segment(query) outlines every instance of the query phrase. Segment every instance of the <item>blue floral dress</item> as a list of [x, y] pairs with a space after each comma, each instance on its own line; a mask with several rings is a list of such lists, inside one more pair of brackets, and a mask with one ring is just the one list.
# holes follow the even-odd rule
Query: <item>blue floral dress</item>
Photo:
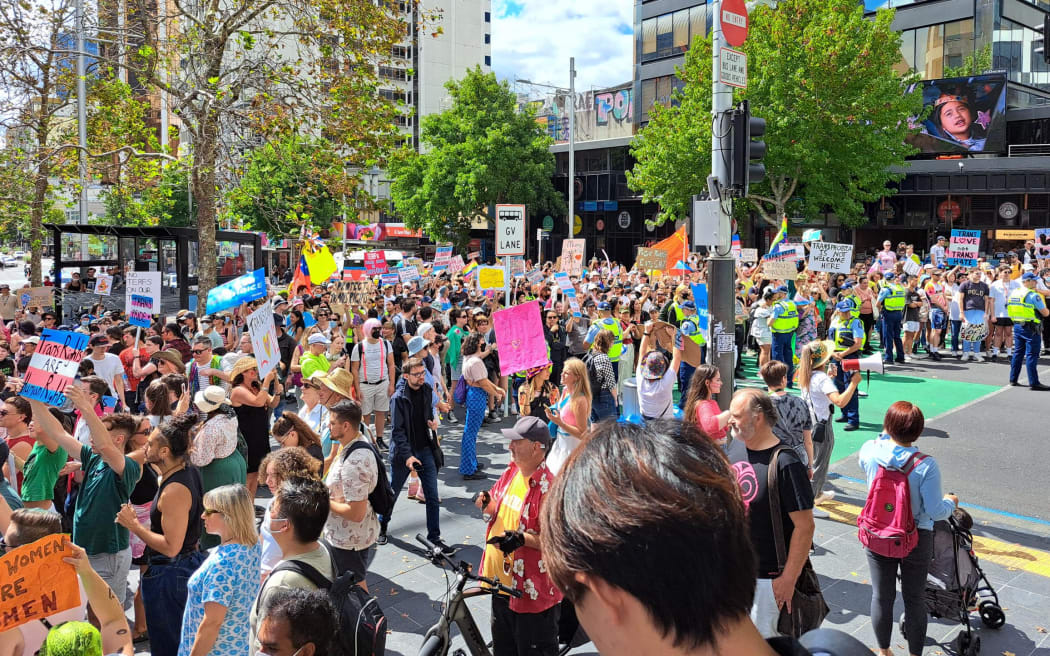
[[218, 546], [192, 575], [188, 582], [188, 598], [183, 615], [181, 637], [178, 656], [190, 656], [198, 627], [204, 618], [205, 603], [210, 602], [219, 603], [228, 610], [212, 649], [208, 652], [209, 656], [249, 656], [249, 643], [250, 609], [259, 591], [261, 582], [260, 571], [261, 548], [258, 543], [251, 546], [235, 543]]

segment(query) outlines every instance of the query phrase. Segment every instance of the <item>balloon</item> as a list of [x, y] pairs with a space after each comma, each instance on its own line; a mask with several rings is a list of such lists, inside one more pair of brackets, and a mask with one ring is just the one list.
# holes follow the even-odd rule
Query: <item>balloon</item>
[[682, 420], [684, 416], [684, 413], [682, 409], [676, 405], [673, 408], [673, 417], [678, 420]]

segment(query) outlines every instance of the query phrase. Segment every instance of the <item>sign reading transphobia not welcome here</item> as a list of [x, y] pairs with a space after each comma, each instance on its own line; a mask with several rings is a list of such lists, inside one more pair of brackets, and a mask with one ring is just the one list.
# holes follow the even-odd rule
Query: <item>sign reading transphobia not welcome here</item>
[[810, 255], [808, 268], [812, 271], [839, 273], [849, 273], [852, 260], [853, 246], [849, 244], [840, 244], [816, 241], [810, 243]]
[[74, 380], [80, 364], [84, 357], [89, 335], [74, 332], [44, 329], [38, 345], [31, 358], [20, 394], [26, 398], [40, 401], [51, 406], [62, 406], [66, 400], [64, 391]]

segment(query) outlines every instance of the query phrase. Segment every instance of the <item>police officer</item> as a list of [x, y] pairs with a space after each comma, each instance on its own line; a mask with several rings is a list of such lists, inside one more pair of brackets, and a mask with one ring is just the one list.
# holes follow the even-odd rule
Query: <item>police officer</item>
[[[882, 324], [883, 330], [881, 334], [884, 348], [883, 363], [897, 362], [901, 364], [905, 363], [905, 354], [901, 335], [904, 309], [906, 302], [906, 288], [895, 280], [895, 274], [891, 272], [885, 275], [885, 285], [880, 291], [876, 301], [882, 313]], [[896, 358], [894, 361], [894, 353], [896, 349]]]
[[772, 344], [771, 355], [772, 359], [782, 362], [788, 367], [787, 375], [787, 387], [793, 387], [793, 358], [792, 339], [799, 322], [797, 304], [786, 298], [788, 293], [788, 286], [780, 286], [774, 290], [774, 303], [771, 314], [767, 320], [772, 333]]
[[612, 316], [612, 305], [606, 301], [602, 301], [596, 306], [600, 316], [591, 326], [585, 340], [585, 348], [589, 350], [595, 338], [600, 330], [607, 329], [613, 334], [614, 341], [608, 353], [609, 358], [613, 365], [614, 378], [618, 381], [618, 364], [623, 347], [623, 333], [620, 321]]
[[[683, 314], [680, 324], [680, 331], [684, 339], [690, 339], [700, 347], [700, 364], [706, 363], [706, 343], [700, 321], [697, 315], [694, 301], [688, 300], [679, 304]], [[682, 360], [679, 366], [678, 379], [680, 394], [679, 407], [684, 409], [691, 379], [695, 371], [695, 367]]]
[[685, 284], [680, 284], [676, 289], [673, 301], [666, 304], [660, 311], [659, 319], [664, 322], [670, 324], [676, 328], [679, 328], [684, 317], [684, 312], [681, 304], [692, 299], [692, 292], [690, 286]]
[[[835, 343], [833, 358], [839, 364], [834, 378], [835, 385], [840, 394], [846, 391], [853, 373], [845, 370], [841, 365], [842, 360], [859, 359], [857, 354], [865, 345], [865, 334], [862, 321], [851, 316], [852, 304], [844, 300], [835, 305], [836, 311], [829, 325], [827, 337]], [[845, 432], [859, 429], [859, 397], [854, 394], [842, 409], [842, 415], [834, 421], [847, 424], [844, 428]]]
[[1009, 296], [1007, 302], [1008, 317], [1013, 321], [1014, 348], [1011, 362], [1010, 385], [1019, 386], [1018, 378], [1020, 373], [1022, 357], [1025, 361], [1030, 389], [1040, 391], [1050, 390], [1050, 386], [1042, 385], [1038, 379], [1037, 366], [1041, 342], [1041, 318], [1050, 315], [1042, 295], [1034, 290], [1039, 277], [1030, 271], [1021, 276], [1022, 287], [1014, 290]]

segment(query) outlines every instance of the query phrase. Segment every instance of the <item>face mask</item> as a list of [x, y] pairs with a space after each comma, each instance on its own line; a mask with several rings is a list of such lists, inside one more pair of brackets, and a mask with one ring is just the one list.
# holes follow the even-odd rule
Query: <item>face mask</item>
[[380, 336], [380, 332], [381, 332], [379, 328], [373, 328], [371, 332], [371, 337], [374, 339], [378, 339]]

